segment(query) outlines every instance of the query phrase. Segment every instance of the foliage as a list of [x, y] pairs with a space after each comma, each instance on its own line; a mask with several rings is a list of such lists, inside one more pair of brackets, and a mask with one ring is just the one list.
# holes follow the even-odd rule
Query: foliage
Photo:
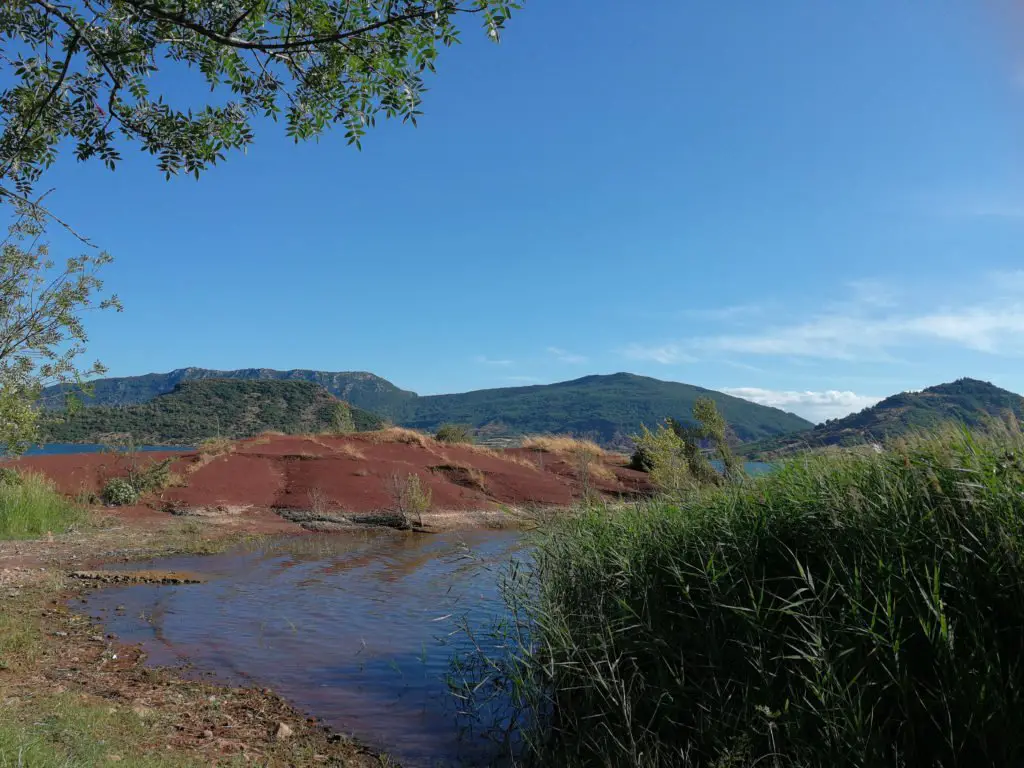
[[[207, 380], [182, 382], [172, 393], [156, 398], [148, 404], [123, 407], [84, 407], [71, 412], [48, 411], [43, 414], [41, 428], [48, 439], [57, 442], [95, 441], [106, 433], [130, 433], [141, 443], [196, 444], [204, 439], [217, 437], [236, 438], [253, 436], [272, 430], [292, 434], [328, 432], [336, 427], [335, 416], [339, 401], [315, 384], [298, 381]], [[374, 415], [351, 407], [352, 422], [359, 432], [378, 428], [382, 421]]]
[[472, 444], [474, 440], [471, 427], [466, 425], [445, 423], [440, 426], [435, 435], [435, 439], [439, 442], [445, 443], [462, 444]]
[[[367, 372], [333, 372], [306, 370], [241, 369], [232, 371], [221, 371], [199, 368], [185, 368], [162, 374], [150, 374], [128, 377], [104, 378], [90, 382], [91, 392], [82, 398], [84, 405], [117, 406], [141, 404], [173, 391], [181, 382], [208, 379], [307, 381], [321, 386], [336, 397], [362, 409], [383, 415], [389, 415], [407, 400], [416, 397], [414, 393], [399, 389], [389, 381]], [[47, 408], [60, 408], [70, 387], [55, 386], [43, 391], [43, 403]]]
[[139, 489], [127, 478], [116, 477], [109, 480], [105, 483], [101, 491], [101, 498], [104, 503], [110, 506], [129, 506], [138, 502], [140, 495]]
[[23, 484], [23, 475], [13, 467], [5, 466], [0, 468], [0, 485], [11, 486], [18, 486]]
[[356, 431], [354, 419], [351, 407], [347, 402], [339, 402], [333, 407], [332, 416], [331, 431], [336, 435], [342, 435], [349, 434]]
[[935, 386], [917, 392], [899, 393], [859, 412], [840, 419], [830, 420], [811, 429], [745, 446], [739, 452], [748, 457], [768, 457], [783, 456], [800, 450], [834, 446], [853, 446], [871, 442], [881, 442], [923, 431], [933, 430], [949, 423], [962, 424], [972, 428], [984, 427], [992, 419], [1024, 419], [1024, 398], [987, 382], [965, 378]]
[[84, 375], [101, 374], [104, 370], [100, 363], [81, 371], [78, 362], [87, 340], [81, 314], [92, 309], [120, 308], [116, 297], [96, 299], [103, 285], [96, 273], [111, 260], [106, 254], [71, 257], [60, 267], [50, 260], [47, 245], [41, 241], [44, 231], [41, 215], [33, 205], [20, 206], [5, 239], [0, 242], [0, 441], [10, 453], [20, 453], [35, 439], [38, 416], [34, 403], [45, 385], [78, 380]]
[[837, 766], [1014, 765], [1024, 756], [1024, 671], [1018, 658], [1024, 631], [1024, 438], [1006, 430], [992, 436], [949, 431], [883, 451], [840, 452], [797, 458], [778, 471], [743, 484], [702, 490], [674, 503], [660, 501], [630, 511], [595, 509], [564, 518], [538, 542], [532, 568], [511, 570], [505, 589], [516, 619], [505, 628], [514, 653], [472, 669], [477, 692], [496, 686], [528, 703], [519, 720], [538, 765], [670, 766], [775, 765]]
[[[398, 424], [434, 433], [444, 423], [465, 424], [496, 435], [560, 434], [593, 435], [604, 445], [628, 445], [628, 437], [645, 424], [652, 428], [670, 414], [685, 424], [694, 424], [690, 413], [697, 398], [704, 396], [713, 398], [720, 413], [729, 422], [732, 435], [742, 442], [805, 430], [812, 424], [795, 415], [689, 385], [622, 373], [606, 376], [594, 376], [548, 385], [481, 390], [451, 395], [418, 396], [372, 374], [248, 369], [225, 372], [191, 368], [168, 373], [124, 378], [101, 379], [93, 382], [94, 396], [83, 401], [100, 405], [119, 405], [141, 403], [168, 392], [183, 381], [200, 378], [227, 378], [249, 380], [280, 379], [314, 381], [353, 405], [386, 416]], [[56, 388], [46, 392], [46, 402], [59, 402], [62, 389]]]
[[395, 472], [388, 481], [388, 489], [391, 494], [393, 503], [393, 510], [401, 519], [405, 528], [418, 528], [423, 526], [422, 515], [429, 511], [432, 501], [432, 494], [429, 488], [424, 488], [418, 475], [414, 473], [409, 473], [403, 478]]
[[5, 466], [3, 480], [0, 484], [0, 539], [36, 538], [50, 532], [55, 533], [64, 532], [82, 519], [82, 511], [59, 493], [50, 480], [41, 475], [32, 473], [18, 473]]
[[[424, 72], [433, 72], [439, 49], [459, 41], [456, 19], [461, 12], [477, 14], [487, 33], [495, 41], [517, 3], [507, 0], [477, 0], [461, 5], [451, 0], [267, 0], [257, 3], [241, 0], [168, 2], [164, 0], [91, 0], [87, 3], [14, 0], [0, 8], [0, 62], [6, 86], [0, 93], [0, 110], [6, 119], [0, 141], [0, 180], [12, 179], [15, 190], [1, 188], [0, 197], [27, 196], [41, 173], [55, 161], [62, 143], [70, 143], [78, 160], [97, 158], [112, 169], [119, 162], [121, 147], [135, 143], [157, 158], [158, 168], [168, 176], [182, 172], [196, 175], [224, 158], [226, 151], [246, 149], [254, 140], [253, 119], [285, 117], [288, 135], [296, 141], [315, 138], [337, 122], [344, 126], [348, 142], [357, 146], [378, 115], [414, 123], [419, 116]], [[179, 109], [152, 86], [178, 69], [196, 71], [207, 84], [209, 96]]]
[[[742, 479], [743, 469], [732, 453], [726, 437], [727, 425], [717, 410], [714, 402], [708, 398], [698, 398], [693, 407], [693, 416], [697, 423], [693, 428], [670, 418], [653, 433], [644, 426], [640, 434], [632, 438], [636, 448], [630, 463], [631, 467], [649, 472], [651, 481], [662, 493], [674, 496], [702, 486], [712, 486]], [[705, 441], [710, 441], [722, 465], [723, 472], [716, 471], [701, 447]]]
[[630, 461], [632, 467], [649, 473], [651, 483], [663, 493], [674, 496], [692, 489], [696, 485], [687, 460], [685, 443], [668, 424], [662, 424], [653, 432], [642, 426], [641, 433], [633, 438], [637, 447]]

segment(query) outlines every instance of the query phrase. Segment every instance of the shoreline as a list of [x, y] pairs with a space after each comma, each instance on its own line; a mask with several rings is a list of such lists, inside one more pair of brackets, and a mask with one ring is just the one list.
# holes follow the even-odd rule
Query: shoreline
[[94, 764], [148, 765], [146, 756], [160, 754], [159, 764], [190, 765], [248, 764], [309, 766], [332, 765], [359, 767], [397, 765], [394, 761], [325, 726], [270, 690], [254, 686], [232, 686], [190, 677], [184, 669], [147, 667], [142, 649], [106, 634], [100, 623], [73, 610], [70, 605], [104, 584], [71, 576], [71, 572], [99, 570], [112, 563], [125, 563], [180, 554], [213, 554], [260, 536], [244, 530], [195, 525], [194, 521], [170, 518], [165, 525], [104, 527], [96, 520], [82, 530], [49, 539], [0, 542], [0, 750], [19, 750], [10, 755], [16, 759], [25, 748], [67, 750], [62, 733], [73, 730], [84, 745], [104, 752]]

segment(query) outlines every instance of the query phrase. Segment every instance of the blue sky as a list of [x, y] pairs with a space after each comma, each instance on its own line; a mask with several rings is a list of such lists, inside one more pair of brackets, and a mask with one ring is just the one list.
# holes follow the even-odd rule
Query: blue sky
[[420, 128], [385, 123], [367, 136], [362, 153], [346, 147], [341, 131], [297, 147], [274, 125], [262, 126], [248, 156], [236, 155], [200, 179], [163, 180], [148, 155], [130, 151], [115, 174], [65, 155], [48, 177], [53, 208], [116, 256], [106, 282], [124, 301], [125, 313], [90, 317], [91, 352], [119, 376], [190, 366], [369, 370], [422, 394], [555, 381], [624, 370], [738, 393], [818, 420], [859, 409], [881, 396], [970, 375], [1024, 393], [1024, 16], [1009, 2], [863, 3], [615, 2], [608, 0], [529, 1], [496, 47], [474, 28], [463, 45], [442, 53], [438, 76], [430, 80]]

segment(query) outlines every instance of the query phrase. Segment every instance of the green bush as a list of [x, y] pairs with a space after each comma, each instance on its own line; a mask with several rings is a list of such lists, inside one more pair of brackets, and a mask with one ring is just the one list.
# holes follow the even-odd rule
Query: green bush
[[467, 425], [455, 424], [444, 424], [438, 428], [434, 438], [439, 442], [454, 444], [472, 444], [474, 440], [471, 427]]
[[1024, 487], [1024, 442], [1019, 435], [978, 436], [957, 432], [894, 446], [883, 452], [842, 452], [796, 459], [775, 473], [735, 486], [694, 492], [677, 503], [662, 502], [625, 512], [595, 510], [565, 519], [539, 543], [531, 570], [512, 572], [504, 593], [530, 638], [499, 675], [517, 686], [533, 715], [525, 733], [539, 764], [575, 766], [997, 766], [1020, 765], [1024, 759]]
[[122, 478], [111, 478], [104, 486], [101, 492], [101, 498], [104, 503], [110, 506], [128, 506], [137, 503], [140, 495], [139, 491], [128, 479]]
[[9, 486], [19, 486], [23, 484], [22, 474], [12, 467], [0, 467], [0, 485]]
[[0, 539], [11, 539], [34, 538], [50, 533], [63, 533], [82, 519], [82, 510], [56, 491], [51, 481], [41, 475], [28, 473], [22, 474], [15, 472], [18, 482], [11, 482], [10, 473], [4, 473], [4, 479], [0, 484]]

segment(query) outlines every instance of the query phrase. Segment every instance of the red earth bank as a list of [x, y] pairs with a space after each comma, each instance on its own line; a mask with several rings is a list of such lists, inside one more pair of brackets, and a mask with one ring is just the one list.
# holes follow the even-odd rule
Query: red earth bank
[[[143, 453], [131, 458], [106, 454], [83, 454], [22, 457], [15, 462], [20, 469], [47, 474], [65, 494], [97, 493], [108, 479], [128, 475], [133, 463], [140, 468], [171, 457], [171, 469], [185, 485], [167, 488], [150, 504], [163, 511], [185, 511], [216, 508], [255, 512], [280, 509], [307, 510], [317, 507], [341, 513], [363, 514], [394, 509], [397, 486], [413, 474], [431, 492], [432, 510], [491, 510], [505, 505], [567, 506], [584, 493], [578, 464], [556, 454], [519, 449], [491, 451], [466, 446], [441, 444], [433, 441], [400, 442], [373, 433], [343, 437], [264, 437], [234, 442], [224, 454], [214, 456], [197, 453]], [[637, 496], [651, 491], [646, 474], [627, 469], [623, 458], [609, 455], [591, 465], [586, 485], [609, 498]]]

